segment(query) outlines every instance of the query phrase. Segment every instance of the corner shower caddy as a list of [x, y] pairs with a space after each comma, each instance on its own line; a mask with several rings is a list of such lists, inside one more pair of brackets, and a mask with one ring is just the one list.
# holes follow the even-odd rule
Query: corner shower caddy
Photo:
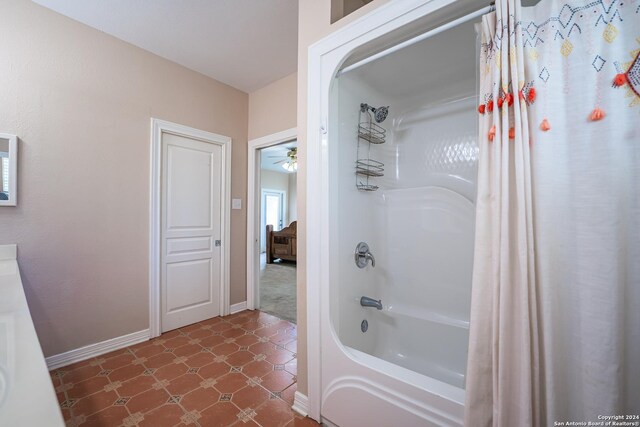
[[[378, 122], [383, 121], [387, 114], [387, 107], [382, 107], [378, 109], [373, 108], [364, 102], [360, 106], [358, 125], [358, 136], [356, 162], [356, 186], [358, 190], [365, 191], [376, 191], [379, 187], [369, 182], [370, 177], [380, 177], [384, 176], [384, 163], [371, 158], [370, 153], [372, 144], [382, 144], [386, 142], [386, 130], [376, 123], [369, 110], [373, 111]], [[366, 147], [361, 147], [361, 144], [366, 145]]]

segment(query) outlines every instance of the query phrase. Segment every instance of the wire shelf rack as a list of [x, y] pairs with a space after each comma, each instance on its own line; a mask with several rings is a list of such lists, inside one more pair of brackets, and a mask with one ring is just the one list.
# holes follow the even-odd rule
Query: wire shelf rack
[[358, 128], [358, 137], [367, 141], [373, 144], [382, 144], [386, 142], [386, 130], [380, 126], [375, 123], [371, 122], [371, 117], [367, 114], [370, 119], [364, 122], [360, 122]]
[[386, 143], [386, 130], [382, 127], [374, 122], [370, 110], [373, 110], [368, 105], [363, 103], [360, 107], [357, 135], [357, 147], [355, 167], [356, 183], [356, 189], [363, 191], [374, 191], [379, 189], [379, 186], [369, 182], [371, 177], [380, 177], [384, 176], [384, 163], [371, 158], [371, 146]]
[[356, 161], [356, 172], [361, 175], [373, 177], [379, 177], [384, 176], [384, 163], [371, 159], [361, 159]]
[[363, 191], [375, 191], [379, 189], [379, 187], [375, 185], [370, 184], [358, 183], [357, 186], [358, 190]]

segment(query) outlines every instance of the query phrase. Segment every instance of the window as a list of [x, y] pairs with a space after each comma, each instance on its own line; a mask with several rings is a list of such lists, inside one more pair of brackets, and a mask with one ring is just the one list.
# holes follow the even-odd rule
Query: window
[[9, 192], [9, 158], [7, 157], [3, 157], [1, 158], [2, 162], [2, 186], [1, 190], [5, 192]]

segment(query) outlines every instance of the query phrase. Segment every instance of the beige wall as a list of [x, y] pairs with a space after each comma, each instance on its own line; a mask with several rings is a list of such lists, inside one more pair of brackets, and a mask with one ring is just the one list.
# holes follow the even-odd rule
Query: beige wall
[[289, 174], [285, 172], [281, 173], [266, 169], [262, 169], [260, 173], [261, 187], [263, 190], [267, 189], [283, 191], [288, 194], [289, 190]]
[[297, 73], [293, 73], [263, 88], [253, 92], [249, 96], [249, 124], [248, 136], [249, 140], [268, 135], [296, 127], [297, 101]]
[[358, 9], [368, 4], [372, 0], [331, 0], [331, 22], [333, 23], [352, 13]]
[[[0, 19], [0, 131], [20, 136], [19, 206], [0, 208], [0, 243], [18, 243], [20, 271], [44, 355], [50, 355], [148, 328], [148, 249], [150, 118], [155, 117], [229, 136], [233, 139], [232, 197], [246, 199], [246, 150], [249, 95], [43, 8], [27, 0], [3, 0]], [[231, 227], [231, 303], [245, 301], [245, 271], [246, 211], [232, 210]]]
[[306, 294], [306, 163], [307, 103], [307, 75], [308, 47], [312, 44], [333, 32], [390, 0], [375, 0], [335, 23], [330, 25], [331, 15], [331, 0], [299, 0], [298, 41], [298, 106], [297, 113], [298, 135], [298, 188], [297, 201], [298, 223], [298, 250], [297, 277], [298, 291], [297, 295], [298, 329], [298, 378], [297, 390], [306, 395], [307, 391]]

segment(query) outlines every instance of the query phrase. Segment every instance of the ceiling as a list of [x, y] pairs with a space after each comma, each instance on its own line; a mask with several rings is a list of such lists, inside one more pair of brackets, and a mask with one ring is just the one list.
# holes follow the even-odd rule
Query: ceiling
[[132, 44], [246, 92], [251, 92], [296, 71], [297, 67], [297, 46], [298, 0], [139, 0], [32, 0], [39, 4]]
[[261, 169], [266, 170], [264, 169], [282, 173], [296, 173], [294, 172], [289, 172], [282, 167], [282, 163], [274, 164], [279, 161], [287, 159], [287, 154], [290, 149], [297, 146], [297, 141], [292, 141], [286, 143], [261, 149]]

